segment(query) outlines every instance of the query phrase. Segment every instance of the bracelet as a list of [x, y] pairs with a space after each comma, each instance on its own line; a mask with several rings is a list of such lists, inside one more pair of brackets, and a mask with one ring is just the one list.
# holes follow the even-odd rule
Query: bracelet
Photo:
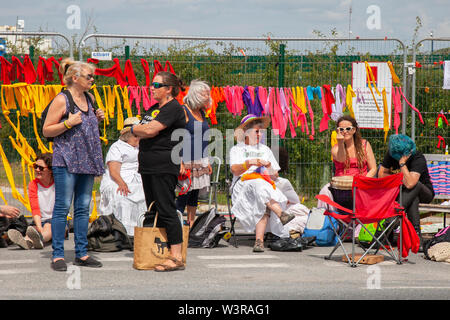
[[247, 172], [248, 168], [246, 164], [246, 161], [244, 161], [243, 166], [243, 167]]
[[71, 129], [72, 127], [67, 124], [67, 120], [66, 120], [62, 123], [64, 123], [64, 125], [67, 129]]

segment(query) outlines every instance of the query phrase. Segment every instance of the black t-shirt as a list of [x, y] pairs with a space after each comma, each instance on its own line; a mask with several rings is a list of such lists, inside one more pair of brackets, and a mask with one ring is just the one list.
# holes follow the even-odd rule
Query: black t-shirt
[[180, 168], [179, 154], [176, 154], [177, 160], [175, 164], [171, 157], [172, 149], [181, 141], [171, 141], [172, 133], [177, 129], [185, 128], [186, 122], [185, 114], [182, 107], [175, 98], [160, 108], [157, 103], [147, 110], [141, 121], [141, 124], [148, 123], [154, 119], [167, 127], [160, 131], [155, 137], [142, 139], [140, 140], [138, 157], [139, 165], [139, 172], [142, 174], [171, 174], [178, 175]]
[[[416, 150], [416, 154], [410, 156], [406, 163], [406, 165], [409, 171], [419, 173], [420, 175], [419, 181], [426, 186], [432, 191], [434, 196], [434, 192], [429, 173], [426, 160], [424, 156], [421, 152], [417, 151]], [[392, 173], [396, 173], [400, 172], [399, 162], [390, 156], [389, 152], [387, 152], [381, 165], [385, 168], [390, 170]]]

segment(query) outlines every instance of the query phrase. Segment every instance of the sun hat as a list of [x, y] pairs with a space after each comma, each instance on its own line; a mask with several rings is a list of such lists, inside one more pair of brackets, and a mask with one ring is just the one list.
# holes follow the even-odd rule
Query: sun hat
[[131, 130], [131, 126], [135, 125], [140, 123], [140, 120], [136, 117], [129, 117], [124, 121], [124, 125], [122, 130], [120, 131], [120, 135], [122, 135], [130, 131]]
[[237, 129], [243, 129], [247, 127], [252, 123], [256, 121], [262, 121], [264, 129], [265, 129], [269, 126], [270, 122], [270, 118], [268, 117], [259, 117], [253, 114], [249, 114], [245, 116], [244, 116], [241, 121], [239, 127], [238, 125]]

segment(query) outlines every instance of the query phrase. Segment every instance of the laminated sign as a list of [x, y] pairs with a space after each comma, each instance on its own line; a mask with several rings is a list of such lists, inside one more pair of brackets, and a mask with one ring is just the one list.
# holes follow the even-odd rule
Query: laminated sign
[[[392, 76], [387, 62], [354, 62], [352, 65], [352, 86], [355, 93], [355, 97], [353, 97], [353, 105], [355, 118], [361, 128], [370, 129], [383, 129], [385, 126], [385, 111], [388, 117], [388, 127], [391, 128], [391, 112], [392, 90]], [[387, 96], [383, 99], [383, 88]]]

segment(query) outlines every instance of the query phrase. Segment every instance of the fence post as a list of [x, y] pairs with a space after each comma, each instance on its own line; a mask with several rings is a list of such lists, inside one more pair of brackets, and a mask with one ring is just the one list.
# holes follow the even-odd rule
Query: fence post
[[278, 87], [284, 87], [284, 79], [285, 59], [285, 44], [280, 44], [279, 49], [279, 56], [278, 75]]
[[33, 45], [30, 45], [29, 48], [29, 56], [32, 61], [34, 57], [34, 55], [35, 49]]
[[125, 60], [128, 60], [130, 56], [130, 48], [127, 44], [125, 47]]

